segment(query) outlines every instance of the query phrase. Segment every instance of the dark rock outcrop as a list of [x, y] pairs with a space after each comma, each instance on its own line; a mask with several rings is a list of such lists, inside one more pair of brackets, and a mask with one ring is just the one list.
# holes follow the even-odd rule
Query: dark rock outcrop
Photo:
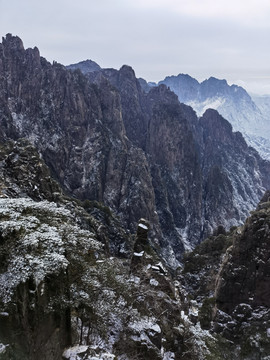
[[232, 247], [228, 253], [221, 269], [217, 282], [216, 296], [218, 307], [222, 310], [228, 313], [232, 313], [236, 306], [242, 303], [248, 304], [253, 307], [270, 307], [270, 286], [269, 288], [270, 256], [269, 228], [270, 220], [270, 201], [259, 203], [258, 208], [246, 222], [241, 233], [236, 238]]
[[269, 298], [270, 281], [269, 276], [269, 213], [270, 209], [269, 192], [266, 192], [261, 202], [242, 227], [234, 227], [228, 232], [224, 232], [224, 228], [219, 227], [211, 237], [200, 244], [193, 252], [186, 255], [184, 261], [185, 266], [181, 276], [182, 283], [191, 298], [191, 302], [199, 304], [198, 318], [202, 328], [211, 330], [212, 335], [217, 336], [216, 347], [221, 349], [225, 355], [233, 359], [257, 359], [267, 357], [270, 351], [269, 342], [269, 323], [270, 319]]
[[40, 157], [36, 149], [32, 146], [30, 142], [25, 139], [19, 139], [17, 142], [9, 141], [0, 144], [0, 172], [1, 176], [0, 185], [0, 197], [21, 197], [28, 196], [35, 200], [41, 200], [45, 199], [51, 201], [57, 200], [62, 194], [62, 189], [56, 181], [52, 179], [48, 168]]
[[151, 178], [148, 164], [142, 151], [132, 145], [125, 136], [125, 129], [122, 119], [119, 93], [105, 79], [99, 87], [91, 83], [78, 71], [67, 71], [63, 66], [56, 63], [51, 65], [34, 50], [24, 50], [21, 42], [18, 38], [8, 35], [1, 46], [2, 51], [1, 92], [1, 100], [4, 105], [1, 109], [1, 140], [26, 137], [37, 147], [55, 177], [60, 183], [66, 192], [78, 198], [101, 201], [115, 210], [121, 215], [123, 220], [134, 231], [138, 220], [142, 216], [154, 221], [155, 215], [154, 193], [151, 184]]
[[[265, 188], [269, 188], [269, 163], [260, 159], [256, 151], [248, 147], [240, 133], [233, 133], [231, 125], [214, 110], [209, 110], [198, 120], [194, 112], [187, 106], [178, 103], [176, 96], [163, 85], [150, 89], [145, 96], [131, 68], [124, 67], [126, 72], [129, 68], [129, 74], [124, 81], [118, 81], [123, 68], [118, 72], [114, 70], [104, 70], [103, 74], [120, 90], [123, 119], [126, 130], [134, 125], [134, 119], [140, 119], [140, 124], [135, 126], [136, 131], [126, 131], [129, 138], [144, 149], [151, 167], [152, 182], [155, 192], [156, 205], [163, 234], [168, 237], [174, 253], [182, 252], [184, 243], [187, 248], [188, 243], [195, 244], [198, 238], [203, 238], [210, 234], [215, 227], [222, 223], [228, 228], [244, 221], [249, 209], [254, 208], [262, 195]], [[136, 101], [136, 106], [129, 107], [130, 101]]]

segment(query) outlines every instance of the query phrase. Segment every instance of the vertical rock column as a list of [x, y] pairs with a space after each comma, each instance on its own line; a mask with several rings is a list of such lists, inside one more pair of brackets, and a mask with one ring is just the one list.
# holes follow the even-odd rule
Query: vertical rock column
[[135, 239], [134, 250], [131, 261], [131, 273], [136, 268], [138, 264], [140, 264], [144, 256], [145, 251], [148, 244], [148, 242], [149, 222], [141, 217], [138, 224], [137, 231]]

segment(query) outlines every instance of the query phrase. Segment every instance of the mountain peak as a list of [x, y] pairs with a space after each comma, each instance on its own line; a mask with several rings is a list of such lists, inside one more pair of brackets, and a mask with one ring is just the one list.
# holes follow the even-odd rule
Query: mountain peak
[[23, 42], [18, 36], [14, 36], [10, 33], [9, 33], [5, 35], [7, 36], [6, 37], [2, 37], [2, 40], [3, 46], [13, 49], [24, 50], [24, 47]]
[[77, 63], [68, 65], [66, 68], [72, 70], [80, 69], [83, 74], [85, 74], [101, 70], [101, 67], [95, 62], [89, 59]]
[[164, 80], [159, 82], [158, 85], [163, 84], [167, 85], [179, 98], [180, 101], [184, 103], [197, 96], [198, 90], [200, 85], [198, 81], [194, 78], [193, 78], [189, 75], [180, 73], [176, 76], [169, 76], [164, 79]]
[[199, 85], [199, 82], [194, 78], [187, 74], [179, 73], [177, 76], [173, 75], [172, 76], [168, 76], [163, 80], [158, 83], [159, 84], [172, 82], [176, 81], [180, 83], [179, 84], [185, 83], [189, 84], [194, 84]]
[[209, 76], [209, 79], [203, 81], [207, 82], [207, 81], [209, 82], [223, 84], [221, 83], [228, 85], [227, 81], [224, 79], [219, 79], [215, 77], [211, 76], [210, 78]]
[[135, 72], [133, 68], [131, 66], [127, 65], [123, 65], [120, 69], [119, 72], [122, 76], [123, 75], [130, 77], [135, 78]]
[[[233, 149], [235, 145], [235, 140], [236, 138], [233, 131], [231, 124], [219, 114], [217, 110], [211, 109], [207, 109], [203, 115], [199, 120], [199, 124], [203, 127], [204, 136], [209, 137], [213, 140], [215, 144], [226, 144], [226, 145], [230, 144]], [[206, 146], [209, 146], [210, 141], [208, 141]]]
[[201, 118], [200, 117], [201, 123], [206, 124], [207, 122], [209, 130], [210, 128], [212, 129], [212, 133], [218, 138], [218, 134], [222, 128], [229, 135], [231, 135], [233, 130], [231, 124], [227, 120], [223, 118], [217, 110], [209, 108], [205, 112]]
[[212, 93], [218, 91], [218, 92], [223, 91], [228, 91], [228, 90], [230, 87], [225, 79], [218, 79], [214, 77], [210, 77], [210, 78], [205, 80], [200, 84], [202, 88], [204, 88], [211, 92], [209, 95], [212, 95]]

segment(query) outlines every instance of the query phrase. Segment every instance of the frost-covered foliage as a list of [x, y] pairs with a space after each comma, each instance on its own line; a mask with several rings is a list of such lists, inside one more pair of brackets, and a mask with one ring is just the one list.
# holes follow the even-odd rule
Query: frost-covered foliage
[[[138, 282], [133, 282], [128, 260], [109, 257], [103, 249], [103, 245], [96, 240], [97, 234], [82, 228], [83, 219], [79, 216], [79, 210], [72, 210], [71, 202], [66, 202], [66, 206], [46, 201], [37, 202], [27, 198], [0, 198], [0, 204], [0, 248], [1, 264], [0, 285], [2, 290], [0, 319], [7, 321], [13, 320], [28, 339], [30, 348], [23, 349], [27, 357], [32, 359], [31, 346], [34, 352], [39, 333], [50, 327], [46, 319], [52, 316], [65, 316], [66, 322], [70, 322], [70, 330], [61, 327], [60, 331], [71, 331], [72, 347], [67, 349], [62, 356], [68, 359], [113, 359], [117, 353], [125, 353], [128, 347], [122, 341], [132, 344], [132, 352], [125, 357], [131, 359], [141, 346], [147, 357], [149, 352], [156, 354], [160, 353], [160, 345], [153, 344], [153, 338], [162, 336], [158, 318], [149, 311], [148, 302], [144, 305], [144, 299], [153, 299], [158, 291], [161, 303], [167, 295], [156, 288], [160, 281], [155, 280], [156, 276], [153, 272], [162, 269], [157, 261], [151, 266], [146, 267], [147, 274], [141, 274]], [[9, 324], [5, 335], [0, 332], [1, 351], [4, 355], [8, 349], [12, 355], [14, 350], [7, 342], [20, 341], [9, 334], [11, 330]], [[22, 302], [14, 313], [13, 302]], [[147, 278], [145, 287], [141, 288], [142, 278]], [[31, 327], [36, 328], [35, 334], [29, 335]], [[29, 316], [35, 319], [32, 325]]]
[[101, 257], [94, 261], [82, 264], [80, 278], [73, 282], [70, 288], [70, 300], [73, 306], [72, 317], [72, 324], [75, 347], [67, 348], [63, 354], [65, 359], [73, 360], [112, 359], [132, 360], [139, 359], [160, 359], [168, 360], [184, 358], [190, 353], [194, 354], [193, 359], [203, 359], [204, 354], [209, 352], [205, 339], [213, 340], [208, 331], [202, 330], [199, 323], [193, 324], [188, 311], [186, 315], [181, 316], [181, 309], [188, 304], [187, 299], [181, 293], [179, 283], [174, 284], [169, 274], [157, 255], [146, 248], [139, 256], [134, 255], [130, 263], [113, 257], [107, 258]]
[[6, 303], [11, 301], [13, 293], [17, 286], [32, 277], [37, 287], [47, 274], [56, 274], [63, 270], [67, 269], [69, 262], [66, 256], [67, 251], [71, 252], [78, 248], [82, 248], [84, 252], [96, 249], [100, 249], [101, 245], [93, 238], [94, 234], [79, 227], [70, 211], [64, 207], [59, 207], [54, 203], [46, 201], [36, 202], [27, 198], [22, 198], [18, 199], [0, 199], [0, 230], [2, 242], [2, 260], [6, 265], [6, 269], [0, 274], [0, 286], [2, 290], [0, 296], [2, 301]]
[[[28, 198], [9, 199], [4, 197], [0, 201], [1, 257], [1, 271], [0, 280], [2, 290], [0, 320], [7, 324], [16, 317], [13, 307], [14, 300], [18, 301], [23, 285], [29, 296], [20, 297], [25, 303], [17, 308], [23, 320], [23, 332], [34, 341], [35, 335], [29, 333], [27, 313], [34, 317], [35, 321], [31, 326], [39, 328], [40, 324], [45, 323], [42, 331], [48, 327], [45, 319], [50, 318], [54, 314], [69, 314], [65, 321], [71, 324], [66, 328], [62, 326], [60, 331], [68, 332], [71, 340], [61, 348], [61, 357], [68, 360], [94, 360], [98, 359], [117, 360], [144, 360], [148, 359], [167, 360], [216, 360], [223, 359], [224, 352], [231, 359], [250, 359], [249, 354], [259, 352], [265, 357], [269, 340], [269, 310], [265, 307], [255, 308], [248, 304], [239, 304], [231, 315], [218, 309], [214, 323], [212, 317], [216, 298], [207, 298], [214, 290], [206, 285], [217, 276], [219, 263], [224, 262], [224, 253], [231, 242], [230, 236], [242, 236], [238, 229], [233, 229], [227, 234], [224, 229], [217, 229], [215, 235], [187, 257], [187, 267], [178, 281], [174, 281], [164, 264], [156, 253], [145, 243], [139, 254], [135, 250], [131, 259], [123, 259], [111, 256], [103, 250], [103, 245], [96, 240], [98, 234], [82, 227], [82, 219], [68, 201], [62, 205], [46, 201], [36, 202]], [[0, 358], [13, 353], [13, 344], [2, 334], [0, 328]], [[196, 289], [200, 282], [199, 270], [202, 269], [202, 286]], [[196, 290], [189, 293], [192, 280]], [[260, 212], [268, 211], [262, 203]], [[36, 358], [32, 355], [26, 355], [31, 360]], [[231, 346], [231, 341], [235, 341], [236, 346]], [[238, 332], [243, 337], [239, 341]], [[191, 300], [191, 295], [198, 298]], [[213, 262], [212, 269], [209, 262]]]

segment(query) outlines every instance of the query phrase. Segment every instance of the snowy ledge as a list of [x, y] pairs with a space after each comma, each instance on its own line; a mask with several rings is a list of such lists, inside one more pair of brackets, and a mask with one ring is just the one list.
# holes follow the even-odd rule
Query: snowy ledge
[[139, 252], [141, 253], [134, 252], [134, 256], [138, 257], [142, 257], [144, 253], [144, 251]]
[[148, 230], [148, 226], [144, 225], [146, 224], [139, 223], [138, 226], [138, 227], [142, 228], [146, 230]]

